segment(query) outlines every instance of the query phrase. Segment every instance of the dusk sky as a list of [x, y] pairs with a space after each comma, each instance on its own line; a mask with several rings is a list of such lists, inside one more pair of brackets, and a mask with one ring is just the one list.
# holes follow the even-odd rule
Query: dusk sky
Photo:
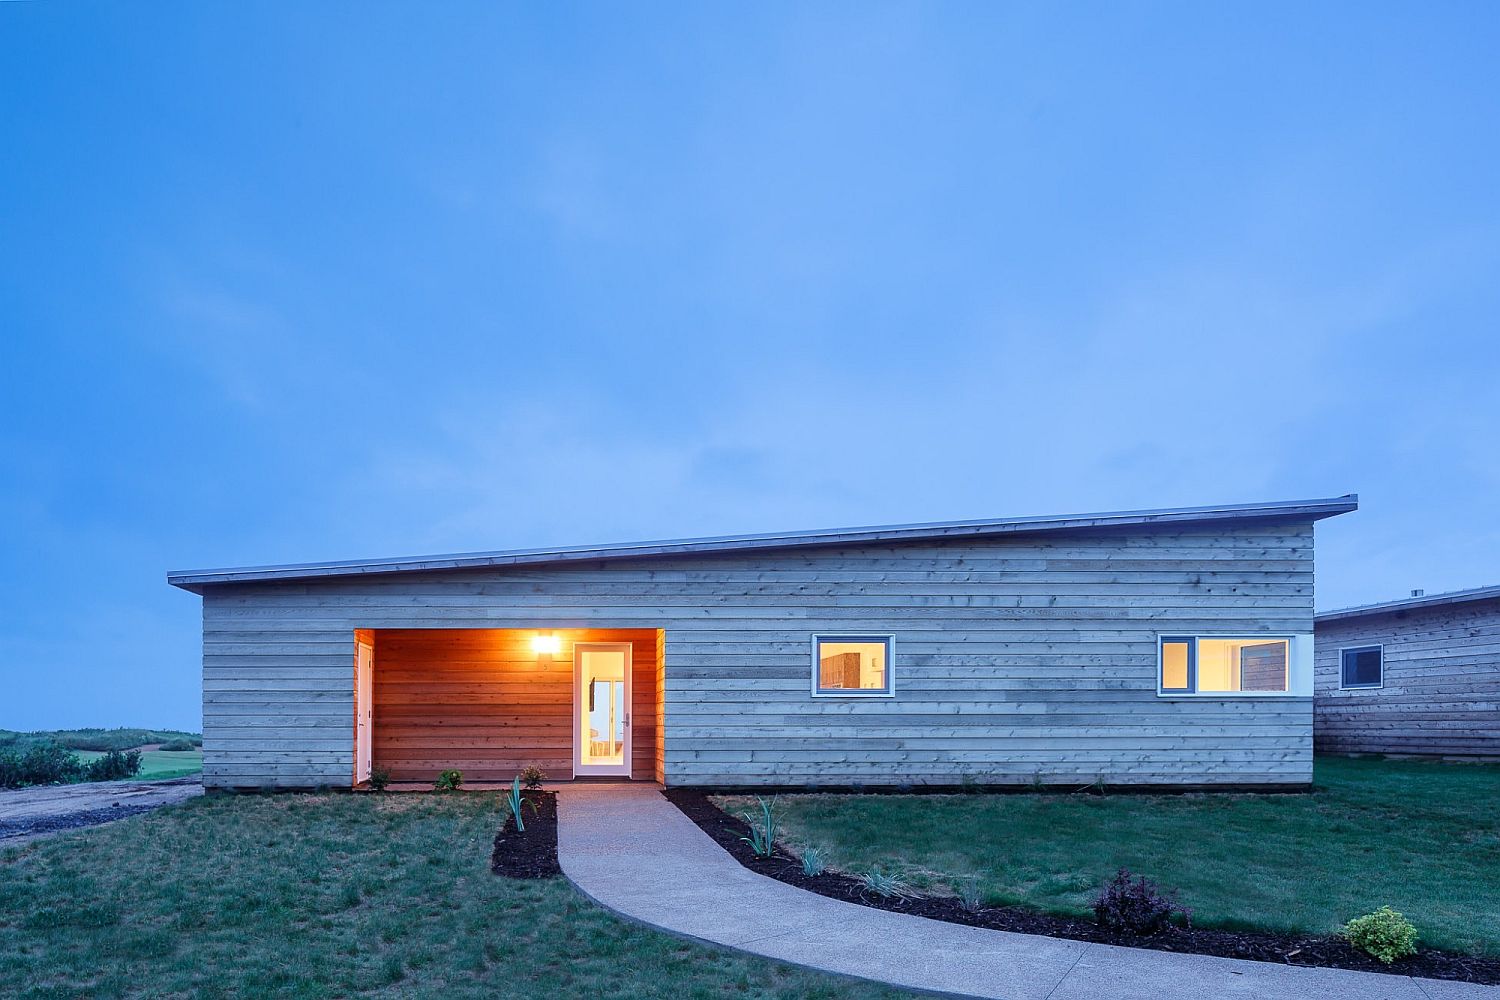
[[835, 526], [1360, 495], [1361, 510], [1317, 526], [1319, 609], [1500, 581], [1500, 4], [772, 4], [765, 5], [3, 4], [0, 20], [0, 727], [200, 726], [199, 599], [165, 584], [167, 570]]

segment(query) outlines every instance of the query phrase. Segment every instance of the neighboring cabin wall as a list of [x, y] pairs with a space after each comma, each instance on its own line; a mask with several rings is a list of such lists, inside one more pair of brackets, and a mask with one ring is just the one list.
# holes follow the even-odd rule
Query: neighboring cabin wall
[[[1385, 753], [1500, 758], [1500, 600], [1426, 608], [1320, 623], [1316, 629], [1314, 736], [1318, 750], [1349, 753]], [[1383, 688], [1340, 690], [1339, 650], [1343, 647], [1383, 644]]]
[[[348, 784], [352, 767], [350, 667], [354, 628], [664, 628], [662, 771], [668, 784], [795, 784], [1011, 782], [1214, 783], [1305, 783], [1311, 779], [1311, 698], [1161, 699], [1156, 694], [1156, 637], [1162, 633], [1310, 634], [1313, 598], [1313, 526], [1258, 523], [1170, 530], [1089, 531], [836, 549], [807, 549], [214, 587], [205, 596], [205, 781], [211, 785]], [[896, 635], [895, 698], [810, 698], [810, 636], [816, 632], [876, 632]]]

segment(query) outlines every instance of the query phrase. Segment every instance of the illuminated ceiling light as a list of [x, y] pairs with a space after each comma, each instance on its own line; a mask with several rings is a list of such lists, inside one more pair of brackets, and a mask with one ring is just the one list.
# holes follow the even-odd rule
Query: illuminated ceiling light
[[561, 643], [558, 637], [548, 634], [538, 634], [532, 638], [532, 650], [538, 654], [557, 654], [560, 650]]

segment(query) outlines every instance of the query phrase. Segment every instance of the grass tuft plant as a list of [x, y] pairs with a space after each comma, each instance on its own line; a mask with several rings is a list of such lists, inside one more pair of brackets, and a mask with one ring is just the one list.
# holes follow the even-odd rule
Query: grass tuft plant
[[971, 876], [961, 880], [957, 888], [957, 894], [961, 908], [968, 913], [977, 913], [982, 907], [982, 895], [980, 879], [976, 876]]
[[876, 868], [860, 876], [860, 880], [866, 892], [883, 898], [908, 899], [916, 898], [921, 894], [900, 874], [885, 874]]
[[808, 877], [815, 877], [825, 872], [827, 867], [821, 852], [819, 848], [810, 846], [803, 851], [801, 858], [801, 862], [803, 874]]
[[1416, 954], [1416, 942], [1418, 933], [1414, 925], [1400, 912], [1388, 906], [1383, 906], [1377, 910], [1348, 922], [1341, 933], [1352, 945], [1388, 965], [1401, 958]]
[[535, 813], [536, 805], [523, 797], [522, 790], [522, 778], [519, 774], [514, 780], [510, 790], [505, 796], [504, 800], [514, 820], [518, 832], [524, 832], [525, 828], [522, 813], [525, 806], [531, 806]]
[[775, 803], [774, 797], [770, 800], [757, 796], [759, 815], [749, 812], [743, 813], [742, 818], [750, 827], [750, 836], [739, 838], [749, 844], [753, 853], [758, 857], [769, 858], [773, 856], [775, 848], [775, 842], [779, 833], [779, 820], [774, 811]]

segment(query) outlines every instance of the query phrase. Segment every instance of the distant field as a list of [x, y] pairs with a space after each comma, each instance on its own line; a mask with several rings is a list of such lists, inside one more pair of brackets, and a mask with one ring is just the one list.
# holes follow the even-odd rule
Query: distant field
[[201, 734], [182, 731], [133, 728], [116, 728], [110, 729], [87, 728], [79, 729], [23, 732], [0, 729], [0, 751], [12, 749], [22, 750], [34, 744], [55, 741], [70, 749], [78, 751], [91, 751], [126, 750], [149, 744], [163, 743], [176, 739], [185, 739], [201, 746]]
[[[142, 753], [141, 769], [135, 780], [155, 780], [179, 777], [200, 773], [202, 769], [203, 755], [201, 750], [174, 752], [150, 750]], [[77, 751], [77, 755], [85, 764], [102, 756], [104, 752], [94, 751]]]

